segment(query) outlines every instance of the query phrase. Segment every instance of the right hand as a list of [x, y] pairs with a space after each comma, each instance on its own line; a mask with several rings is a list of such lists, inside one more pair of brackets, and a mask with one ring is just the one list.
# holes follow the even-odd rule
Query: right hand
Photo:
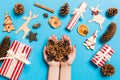
[[76, 46], [72, 46], [71, 42], [69, 37], [65, 35], [62, 36], [62, 41], [66, 40], [70, 41], [71, 50], [72, 50], [69, 56], [69, 57], [68, 61], [64, 62], [61, 61], [61, 66], [67, 66], [72, 65], [73, 62], [75, 58], [76, 54]]

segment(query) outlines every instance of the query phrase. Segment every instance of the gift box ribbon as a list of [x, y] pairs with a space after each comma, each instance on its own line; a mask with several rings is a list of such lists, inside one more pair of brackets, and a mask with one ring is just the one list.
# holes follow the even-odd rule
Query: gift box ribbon
[[21, 54], [23, 53], [17, 54], [19, 55], [14, 54], [12, 49], [10, 49], [6, 52], [8, 53], [7, 56], [8, 57], [4, 57], [0, 58], [0, 60], [9, 59], [13, 59], [14, 58], [26, 64], [30, 64], [30, 60], [29, 62], [25, 57], [25, 53]]
[[79, 13], [82, 18], [84, 18], [83, 13], [84, 12], [86, 11], [83, 9], [81, 9], [75, 8], [73, 13], [71, 14], [74, 14]]

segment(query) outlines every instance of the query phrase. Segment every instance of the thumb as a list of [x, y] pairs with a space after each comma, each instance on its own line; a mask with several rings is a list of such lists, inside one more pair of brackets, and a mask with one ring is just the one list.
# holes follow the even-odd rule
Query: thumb
[[43, 55], [45, 60], [47, 60], [46, 49], [46, 45], [44, 48]]
[[76, 45], [72, 47], [72, 55], [75, 59], [76, 54]]

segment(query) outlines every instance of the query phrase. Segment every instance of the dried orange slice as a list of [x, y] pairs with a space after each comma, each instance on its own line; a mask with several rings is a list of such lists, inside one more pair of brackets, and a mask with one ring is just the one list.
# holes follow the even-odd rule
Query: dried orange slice
[[88, 34], [89, 30], [87, 26], [83, 24], [81, 24], [78, 28], [78, 33], [82, 36], [86, 36]]
[[49, 19], [48, 23], [49, 23], [51, 27], [56, 28], [60, 27], [61, 23], [61, 21], [59, 20], [60, 19], [55, 16], [53, 16]]

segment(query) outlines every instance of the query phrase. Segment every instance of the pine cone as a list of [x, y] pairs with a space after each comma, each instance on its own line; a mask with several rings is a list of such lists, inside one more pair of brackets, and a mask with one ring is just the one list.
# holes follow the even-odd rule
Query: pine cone
[[60, 15], [63, 16], [65, 16], [69, 13], [70, 9], [69, 10], [69, 5], [70, 4], [66, 3], [61, 7], [60, 11]]
[[61, 52], [57, 53], [54, 59], [56, 61], [61, 61], [61, 60], [63, 57], [62, 51], [61, 53], [59, 53]]
[[64, 43], [64, 47], [70, 46], [70, 41], [66, 40], [65, 39], [63, 45]]
[[111, 23], [108, 28], [108, 29], [105, 34], [104, 33], [101, 39], [102, 42], [105, 42], [110, 40], [114, 35], [116, 31], [116, 24], [115, 23]]
[[14, 10], [16, 14], [23, 14], [24, 12], [24, 6], [22, 4], [18, 3], [14, 6]]
[[4, 48], [0, 48], [0, 59], [2, 57], [6, 57], [7, 53], [7, 50]]
[[54, 45], [56, 43], [52, 40], [48, 40], [48, 45]]
[[69, 57], [68, 56], [64, 56], [64, 58], [62, 58], [63, 63], [64, 62], [68, 61]]
[[102, 72], [104, 76], [112, 76], [115, 72], [115, 68], [110, 64], [105, 64], [105, 65], [101, 67], [101, 72]]
[[107, 11], [107, 15], [110, 16], [114, 16], [118, 13], [118, 9], [116, 8], [109, 8]]
[[1, 48], [3, 48], [7, 50], [9, 49], [10, 43], [10, 38], [11, 37], [8, 36], [4, 37], [4, 38], [1, 44]]
[[[10, 41], [10, 37], [6, 36], [3, 40], [0, 46], [0, 58], [3, 57], [5, 57], [7, 54], [8, 49], [9, 51]], [[2, 59], [1, 61], [3, 61]]]
[[55, 57], [51, 54], [49, 54], [48, 56], [47, 54], [47, 59], [48, 61], [52, 61], [54, 58]]

